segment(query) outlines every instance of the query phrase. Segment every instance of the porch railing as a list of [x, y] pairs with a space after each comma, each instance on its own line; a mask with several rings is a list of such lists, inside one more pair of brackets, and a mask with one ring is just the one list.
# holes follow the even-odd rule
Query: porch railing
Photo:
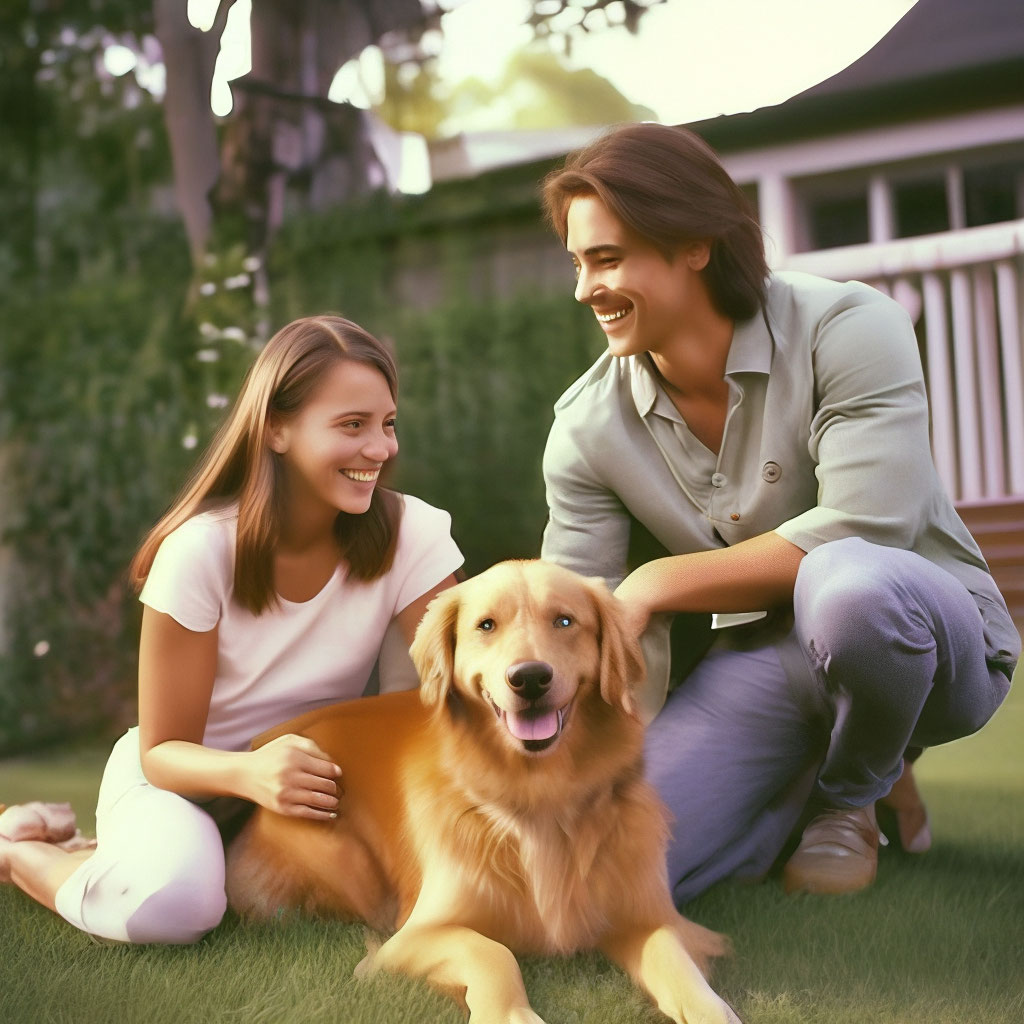
[[785, 260], [786, 269], [801, 270], [838, 280], [862, 280], [900, 300], [914, 320], [921, 347], [931, 407], [933, 452], [940, 476], [956, 501], [973, 502], [1024, 495], [1024, 220], [909, 239], [796, 254]]

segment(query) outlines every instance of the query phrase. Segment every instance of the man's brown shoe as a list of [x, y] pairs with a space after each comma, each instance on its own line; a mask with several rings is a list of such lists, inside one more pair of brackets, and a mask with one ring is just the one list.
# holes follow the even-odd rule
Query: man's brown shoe
[[873, 804], [863, 808], [827, 810], [812, 820], [805, 829], [799, 846], [786, 864], [783, 873], [783, 885], [787, 893], [802, 892], [835, 894], [858, 891], [870, 885], [876, 877], [879, 832]]

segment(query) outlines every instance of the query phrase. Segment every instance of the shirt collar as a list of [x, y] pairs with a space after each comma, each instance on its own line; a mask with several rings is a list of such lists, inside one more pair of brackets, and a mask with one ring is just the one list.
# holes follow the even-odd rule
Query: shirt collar
[[[764, 316], [759, 313], [749, 319], [736, 323], [727, 359], [726, 377], [746, 372], [770, 374], [774, 343]], [[645, 353], [627, 357], [630, 370], [629, 376], [633, 397], [638, 413], [645, 418], [655, 407], [663, 393], [649, 356]]]
[[635, 405], [641, 417], [646, 417], [652, 410], [658, 398], [659, 389], [654, 371], [651, 365], [649, 355], [643, 354], [628, 356], [630, 384]]
[[736, 323], [727, 359], [726, 376], [747, 372], [770, 374], [774, 342], [765, 317], [760, 311], [750, 318]]

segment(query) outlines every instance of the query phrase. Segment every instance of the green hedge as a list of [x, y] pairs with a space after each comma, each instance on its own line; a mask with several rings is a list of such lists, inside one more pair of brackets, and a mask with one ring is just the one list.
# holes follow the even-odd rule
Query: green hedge
[[122, 683], [131, 676], [136, 618], [122, 575], [143, 526], [165, 502], [171, 483], [187, 466], [180, 443], [188, 382], [180, 349], [181, 330], [175, 313], [184, 285], [180, 277], [162, 300], [135, 278], [101, 280], [44, 297], [24, 296], [4, 303], [5, 339], [2, 398], [5, 474], [2, 482], [6, 544], [15, 551], [16, 565], [8, 589], [7, 653], [0, 663], [0, 750], [55, 737], [109, 720], [123, 721], [131, 691]]
[[[17, 554], [6, 654], [0, 655], [0, 754], [83, 733], [114, 733], [134, 718], [138, 606], [123, 573], [142, 535], [168, 504], [223, 412], [221, 395], [234, 395], [243, 368], [254, 354], [248, 291], [218, 291], [188, 305], [190, 273], [181, 232], [165, 229], [161, 242], [135, 267], [100, 261], [85, 278], [41, 294], [20, 294], [0, 300], [5, 331], [0, 386], [0, 447], [5, 465], [2, 485], [6, 544]], [[489, 298], [467, 294], [468, 232], [460, 228], [439, 242], [447, 283], [444, 301], [426, 312], [398, 307], [388, 277], [393, 265], [395, 210], [378, 200], [354, 219], [342, 211], [297, 223], [278, 242], [271, 271], [274, 328], [294, 317], [331, 309], [394, 341], [401, 373], [399, 428], [401, 452], [393, 484], [449, 510], [471, 574], [502, 558], [536, 555], [545, 514], [540, 460], [554, 399], [601, 350], [592, 318], [566, 295]], [[241, 253], [232, 253], [207, 268], [214, 282], [237, 273]]]
[[394, 343], [400, 370], [399, 429], [400, 453], [394, 485], [451, 511], [455, 535], [467, 557], [467, 570], [472, 574], [505, 557], [536, 557], [546, 513], [540, 465], [554, 401], [601, 351], [601, 337], [590, 313], [571, 300], [571, 294], [539, 295], [534, 291], [503, 298], [473, 297], [467, 288], [470, 234], [440, 239], [435, 244], [445, 264], [446, 300], [428, 312], [395, 306], [382, 282], [389, 266], [384, 242], [375, 245], [365, 237], [348, 238], [341, 225], [319, 224], [334, 242], [325, 249], [320, 238], [303, 238], [284, 251], [292, 262], [274, 261], [279, 273], [275, 294], [283, 298], [274, 314], [275, 324], [321, 308], [339, 312]]

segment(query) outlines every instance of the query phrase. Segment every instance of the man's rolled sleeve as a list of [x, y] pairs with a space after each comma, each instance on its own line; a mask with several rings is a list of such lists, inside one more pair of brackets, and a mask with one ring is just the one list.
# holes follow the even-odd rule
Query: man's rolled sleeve
[[929, 443], [927, 400], [916, 339], [907, 314], [893, 301], [880, 296], [826, 315], [817, 335], [812, 355], [819, 392], [816, 411], [811, 423], [808, 450], [816, 464], [818, 505], [779, 525], [775, 532], [807, 552], [826, 542], [856, 535], [876, 544], [911, 549], [926, 520], [934, 473]]

